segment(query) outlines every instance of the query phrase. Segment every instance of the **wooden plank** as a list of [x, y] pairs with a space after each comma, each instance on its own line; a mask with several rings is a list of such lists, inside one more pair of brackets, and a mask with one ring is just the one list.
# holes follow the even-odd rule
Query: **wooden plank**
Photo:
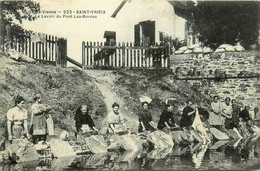
[[[51, 48], [52, 46], [51, 51], [51, 53], [52, 61], [56, 61], [55, 56], [54, 50], [55, 46], [55, 43], [51, 43]], [[52, 41], [55, 41], [54, 36], [52, 36]]]
[[18, 52], [21, 52], [21, 38], [18, 37], [17, 40], [18, 38], [17, 44], [18, 42]]
[[39, 59], [38, 54], [38, 43], [35, 42], [35, 58], [38, 59]]
[[[100, 51], [100, 46], [98, 41], [97, 44], [97, 45], [99, 48], [98, 47], [95, 54], [98, 54]], [[97, 61], [97, 65], [100, 66], [102, 62], [102, 57], [101, 59]]]
[[57, 38], [55, 35], [54, 39], [56, 43], [55, 42], [54, 51], [54, 57], [56, 65], [59, 64], [59, 58], [58, 54], [59, 56], [58, 51]]
[[126, 65], [127, 61], [126, 56], [125, 44], [123, 41], [122, 46], [122, 67], [126, 67]]
[[121, 55], [122, 57], [121, 52], [121, 46], [120, 42], [118, 42], [118, 46], [119, 48], [117, 50], [118, 54], [117, 55], [117, 59], [116, 57], [117, 61], [117, 67], [121, 67], [121, 61], [122, 63]]
[[16, 36], [15, 39], [15, 50], [18, 51], [18, 40]]
[[67, 56], [67, 60], [73, 64], [81, 68], [84, 66], [75, 60]]
[[145, 67], [145, 65], [144, 58], [145, 60], [144, 55], [144, 51], [146, 50], [142, 49], [141, 48], [141, 53], [140, 60], [141, 66], [139, 67], [143, 67], [141, 68]]
[[90, 59], [89, 55], [90, 57], [89, 46], [89, 42], [87, 42], [86, 46], [87, 44], [86, 48], [85, 46], [86, 50], [87, 64], [87, 65], [91, 65]]
[[63, 57], [64, 61], [64, 66], [62, 67], [67, 67], [67, 39], [65, 39], [64, 46], [64, 59]]
[[36, 48], [35, 49], [36, 46], [34, 42], [32, 42], [32, 56], [35, 60], [36, 58], [35, 52]]
[[[94, 63], [94, 66], [97, 66], [98, 62], [99, 61], [95, 61], [94, 56], [95, 56], [97, 49], [96, 48], [92, 48], [93, 52], [92, 56], [93, 56], [93, 58], [92, 58]], [[93, 42], [93, 46], [96, 46], [96, 42]]]
[[40, 43], [38, 43], [39, 53], [39, 58], [42, 62], [43, 59], [42, 58], [42, 44]]
[[48, 40], [51, 40], [51, 36], [49, 34], [47, 42], [48, 44], [49, 52], [49, 56], [48, 60], [51, 61], [52, 61], [52, 58], [51, 53], [52, 53], [51, 50], [52, 52], [51, 47], [51, 42], [48, 42]]
[[45, 61], [46, 61], [45, 54], [45, 45], [46, 44], [42, 43], [42, 60]]
[[45, 43], [45, 50], [44, 54], [45, 58], [46, 61], [50, 61], [48, 59], [48, 42], [47, 44], [48, 37], [49, 36], [45, 35], [46, 42]]
[[[132, 59], [133, 57], [133, 53], [132, 49], [129, 48], [130, 54], [130, 67], [133, 67], [133, 63]], [[132, 41], [130, 44], [130, 47], [132, 47]]]
[[29, 56], [28, 53], [28, 38], [25, 38], [25, 44], [24, 42], [25, 50], [25, 55], [28, 56]]
[[115, 54], [113, 54], [109, 56], [109, 65], [107, 66], [113, 66], [113, 55]]
[[141, 58], [142, 54], [142, 50], [141, 52], [142, 49], [139, 49], [138, 52], [138, 67], [142, 67], [142, 56]]
[[137, 60], [137, 49], [133, 49], [134, 51], [134, 66], [137, 67], [138, 67]]
[[127, 41], [125, 48], [125, 61], [126, 61], [125, 64], [126, 67], [129, 67], [129, 62], [130, 64], [129, 59], [129, 49], [126, 48], [127, 46], [128, 48], [129, 44]]
[[94, 66], [92, 65], [94, 65], [94, 61], [92, 57], [92, 42], [90, 42], [89, 51], [90, 49], [90, 65]]
[[29, 38], [29, 57], [33, 58], [32, 51], [32, 45], [31, 38]]
[[85, 58], [86, 60], [85, 49], [85, 43], [83, 40], [82, 45], [82, 66], [85, 66], [86, 64], [86, 63], [85, 60], [86, 62]]
[[[105, 66], [105, 60], [104, 55], [103, 57], [104, 52], [102, 52], [101, 57], [102, 61], [101, 59], [102, 62], [102, 66]], [[102, 41], [100, 45], [102, 47], [100, 47], [102, 51], [103, 43]]]

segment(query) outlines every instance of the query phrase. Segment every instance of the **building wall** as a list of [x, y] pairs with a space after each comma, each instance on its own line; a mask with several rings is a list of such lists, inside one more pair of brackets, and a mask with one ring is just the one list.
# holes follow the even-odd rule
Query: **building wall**
[[139, 23], [141, 21], [151, 20], [156, 22], [155, 25], [155, 41], [159, 43], [159, 31], [163, 32], [170, 36], [178, 37], [182, 40], [184, 40], [185, 32], [185, 20], [175, 15], [173, 7], [165, 0], [133, 0], [129, 3], [128, 1], [125, 5], [120, 11], [114, 20], [114, 24], [116, 27], [114, 28], [117, 33], [117, 41], [125, 41], [134, 42], [134, 25]]

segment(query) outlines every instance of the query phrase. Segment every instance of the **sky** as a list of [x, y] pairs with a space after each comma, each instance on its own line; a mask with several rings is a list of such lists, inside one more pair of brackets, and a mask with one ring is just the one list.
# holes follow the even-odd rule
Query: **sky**
[[[64, 10], [70, 10], [74, 11], [79, 10], [100, 10], [105, 11], [105, 14], [96, 14], [97, 18], [38, 18], [34, 21], [23, 21], [23, 27], [26, 29], [41, 33], [44, 33], [66, 38], [68, 41], [68, 56], [80, 62], [81, 62], [82, 41], [106, 41], [103, 37], [105, 31], [117, 31], [117, 41], [134, 41], [133, 30], [134, 24], [138, 24], [139, 21], [148, 20], [162, 21], [158, 26], [170, 26], [166, 30], [171, 35], [174, 29], [175, 29], [176, 34], [183, 35], [184, 29], [176, 27], [178, 26], [184, 25], [179, 23], [183, 23], [183, 19], [177, 18], [179, 17], [173, 19], [173, 9], [165, 0], [134, 0], [128, 1], [118, 14], [116, 18], [112, 18], [111, 16], [121, 2], [123, 0], [51, 0], [34, 0], [40, 3], [41, 11], [47, 10], [48, 11], [61, 11], [62, 14]], [[177, 26], [173, 28], [173, 21], [177, 22]], [[178, 30], [182, 30], [179, 33]]]

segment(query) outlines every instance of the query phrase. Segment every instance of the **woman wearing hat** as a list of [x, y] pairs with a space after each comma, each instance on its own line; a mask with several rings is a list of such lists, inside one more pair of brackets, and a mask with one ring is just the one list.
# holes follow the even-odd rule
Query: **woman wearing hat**
[[138, 132], [151, 131], [155, 131], [153, 130], [157, 129], [154, 123], [153, 122], [151, 114], [148, 108], [149, 103], [147, 101], [143, 101], [145, 102], [142, 102], [142, 107], [139, 112], [138, 115], [139, 119], [139, 123]]
[[15, 100], [15, 107], [14, 107], [7, 112], [7, 124], [8, 138], [9, 140], [23, 138], [24, 136], [24, 132], [27, 137], [29, 136], [27, 124], [27, 111], [23, 106], [25, 101], [24, 98], [18, 95]]
[[33, 143], [35, 144], [39, 142], [40, 141], [44, 142], [46, 141], [47, 131], [47, 124], [46, 120], [48, 117], [48, 116], [47, 112], [51, 110], [51, 108], [46, 106], [40, 103], [42, 99], [40, 94], [35, 94], [33, 100], [35, 101], [31, 108], [32, 115], [31, 116], [31, 126]]

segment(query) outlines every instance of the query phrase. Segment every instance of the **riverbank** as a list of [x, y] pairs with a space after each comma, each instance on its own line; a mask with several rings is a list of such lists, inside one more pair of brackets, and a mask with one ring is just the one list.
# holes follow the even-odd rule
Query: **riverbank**
[[49, 65], [20, 62], [7, 58], [2, 52], [0, 58], [0, 107], [1, 105], [0, 115], [1, 135], [5, 135], [6, 125], [6, 112], [14, 106], [14, 99], [18, 94], [24, 97], [25, 101], [25, 107], [28, 111], [28, 122], [30, 122], [31, 113], [30, 112], [30, 108], [33, 102], [33, 95], [39, 92], [42, 96], [42, 103], [50, 106], [53, 108], [50, 112], [54, 121], [56, 134], [59, 134], [63, 130], [73, 133], [75, 129], [75, 125], [74, 116], [77, 109], [81, 104], [85, 103], [91, 106], [91, 112], [97, 124], [98, 122], [103, 119], [103, 114], [106, 113], [106, 107], [104, 102], [102, 99], [102, 95], [98, 87], [94, 84], [93, 79], [81, 70], [76, 68], [62, 68]]

